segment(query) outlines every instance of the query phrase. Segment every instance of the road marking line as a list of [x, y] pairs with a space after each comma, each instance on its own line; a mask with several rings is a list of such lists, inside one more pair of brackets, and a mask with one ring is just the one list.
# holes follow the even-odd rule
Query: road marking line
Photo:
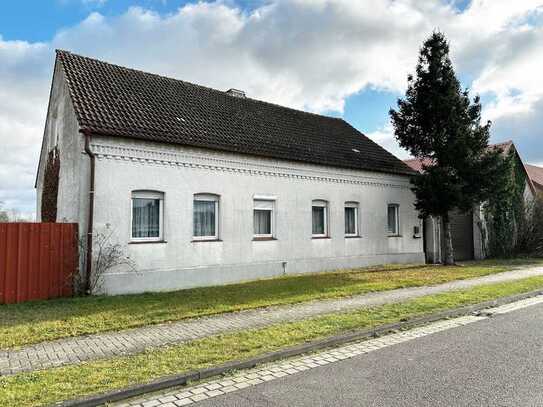
[[503, 314], [514, 311], [519, 310], [531, 306], [543, 303], [543, 295], [540, 296], [529, 298], [512, 303], [500, 306], [487, 310], [488, 314], [493, 315]]
[[[481, 315], [468, 315], [446, 320], [439, 321], [423, 326], [382, 336], [375, 339], [357, 341], [334, 348], [288, 359], [274, 362], [251, 369], [239, 372], [227, 377], [221, 377], [194, 385], [190, 387], [179, 388], [137, 399], [132, 401], [128, 400], [110, 405], [118, 407], [123, 406], [143, 407], [148, 405], [170, 407], [172, 402], [177, 406], [191, 405], [201, 400], [220, 396], [226, 393], [258, 385], [262, 383], [295, 374], [329, 364], [338, 362], [401, 343], [406, 342], [436, 333], [488, 319], [492, 315], [503, 314], [543, 303], [543, 295], [530, 298], [488, 309]], [[159, 402], [167, 398], [167, 403]]]

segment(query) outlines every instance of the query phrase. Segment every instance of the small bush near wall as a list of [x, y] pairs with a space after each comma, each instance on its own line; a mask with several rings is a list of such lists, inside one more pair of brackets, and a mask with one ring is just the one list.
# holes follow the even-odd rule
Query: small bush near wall
[[543, 257], [543, 194], [539, 194], [534, 201], [527, 205], [523, 219], [523, 222], [520, 224], [516, 249], [517, 254], [525, 254], [539, 257]]
[[[120, 267], [125, 271], [136, 272], [135, 264], [130, 257], [126, 255], [123, 246], [116, 242], [113, 237], [115, 233], [107, 224], [106, 228], [95, 232], [93, 236], [93, 250], [92, 257], [91, 272], [88, 276], [78, 273], [75, 277], [74, 282], [75, 292], [79, 294], [96, 294], [101, 292], [104, 281], [104, 275], [114, 269]], [[88, 255], [86, 239], [81, 239], [79, 243], [80, 256], [82, 264], [86, 264], [86, 256]]]
[[57, 214], [57, 202], [59, 182], [60, 160], [58, 148], [55, 148], [49, 152], [45, 170], [41, 204], [41, 222], [56, 222]]

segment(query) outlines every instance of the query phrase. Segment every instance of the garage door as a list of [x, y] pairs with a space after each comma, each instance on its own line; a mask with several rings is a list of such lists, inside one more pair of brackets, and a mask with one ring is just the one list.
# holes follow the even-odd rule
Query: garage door
[[470, 212], [466, 214], [457, 212], [453, 212], [450, 216], [451, 224], [454, 255], [456, 261], [471, 260], [474, 258], [473, 236], [473, 214]]

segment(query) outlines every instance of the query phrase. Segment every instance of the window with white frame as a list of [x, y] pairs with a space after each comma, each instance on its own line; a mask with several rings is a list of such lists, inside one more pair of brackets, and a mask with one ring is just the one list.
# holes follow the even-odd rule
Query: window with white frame
[[131, 214], [131, 241], [158, 241], [163, 240], [163, 209], [164, 195], [162, 192], [150, 191], [133, 191], [131, 199], [132, 203]]
[[312, 203], [312, 237], [326, 237], [328, 234], [328, 205], [327, 201], [321, 200], [314, 200]]
[[274, 234], [274, 211], [275, 201], [272, 199], [260, 199], [254, 198], [253, 223], [253, 233], [255, 238], [272, 238]]
[[388, 234], [394, 236], [399, 235], [399, 204], [389, 204], [387, 214], [387, 223], [388, 221], [387, 228]]
[[345, 236], [350, 237], [354, 237], [359, 235], [358, 226], [358, 202], [346, 202], [344, 211], [345, 215]]
[[219, 218], [219, 196], [212, 194], [195, 194], [193, 202], [193, 236], [194, 240], [218, 240]]

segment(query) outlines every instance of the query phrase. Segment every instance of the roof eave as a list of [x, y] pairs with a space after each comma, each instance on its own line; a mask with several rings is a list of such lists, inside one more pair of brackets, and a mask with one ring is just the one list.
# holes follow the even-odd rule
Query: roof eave
[[[284, 158], [271, 155], [251, 153], [245, 153], [234, 150], [235, 149], [228, 150], [222, 147], [201, 146], [183, 143], [176, 143], [156, 141], [150, 141], [153, 143], [172, 145], [177, 145], [214, 151], [225, 152], [247, 156], [260, 157], [279, 160], [309, 164], [320, 165], [327, 167], [334, 168], [349, 169], [359, 171], [365, 171], [391, 175], [411, 177], [419, 175], [419, 173], [409, 168], [405, 171], [396, 171], [362, 167], [358, 167], [347, 165], [324, 164], [320, 162], [309, 160], [305, 160], [293, 158]], [[128, 136], [124, 134], [111, 130], [101, 129], [86, 125], [82, 125], [80, 128], [80, 132], [90, 132], [94, 135], [108, 137], [129, 138], [133, 140], [148, 141], [145, 137]]]
[[36, 170], [36, 174], [34, 188], [37, 188], [40, 171], [40, 165], [42, 158], [43, 151], [45, 140], [46, 132], [48, 124], [51, 105], [51, 101], [53, 89], [53, 86], [55, 82], [58, 63], [59, 58], [57, 52], [55, 59], [53, 70], [52, 80], [51, 81], [48, 101], [48, 105], [46, 114], [46, 118], [43, 132], [39, 158], [38, 163]]

